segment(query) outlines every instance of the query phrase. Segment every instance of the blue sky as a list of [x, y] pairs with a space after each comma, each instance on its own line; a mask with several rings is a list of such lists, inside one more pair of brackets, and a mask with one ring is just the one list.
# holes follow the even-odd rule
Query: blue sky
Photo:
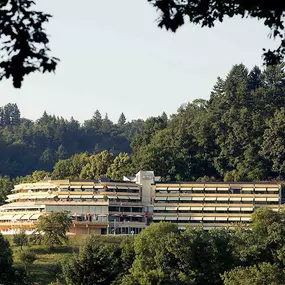
[[263, 26], [263, 23], [252, 20], [230, 19], [212, 29], [198, 27], [190, 24], [186, 25], [175, 34], [158, 28], [156, 20], [158, 15], [154, 8], [145, 0], [86, 0], [82, 1], [68, 0], [36, 0], [38, 8], [55, 16], [46, 26], [51, 42], [52, 55], [61, 59], [55, 74], [38, 74], [27, 76], [20, 90], [14, 89], [10, 80], [0, 82], [0, 106], [10, 102], [17, 103], [24, 117], [35, 119], [40, 117], [44, 110], [49, 113], [68, 118], [72, 116], [81, 122], [91, 117], [97, 108], [103, 115], [107, 112], [110, 118], [115, 121], [123, 111], [128, 120], [159, 115], [164, 111], [168, 114], [174, 113], [180, 105], [198, 98], [208, 99], [212, 88], [218, 76], [224, 77], [233, 64], [242, 63], [251, 68], [255, 65], [262, 65], [262, 47], [271, 47], [275, 43], [268, 38], [269, 30]]

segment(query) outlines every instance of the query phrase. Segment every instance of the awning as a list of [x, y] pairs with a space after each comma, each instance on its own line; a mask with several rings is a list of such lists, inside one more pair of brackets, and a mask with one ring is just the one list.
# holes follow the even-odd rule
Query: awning
[[50, 195], [45, 198], [49, 199], [53, 199], [57, 196], [55, 195]]
[[259, 201], [266, 201], [266, 198], [257, 198], [256, 196], [255, 200], [256, 202]]
[[[119, 195], [118, 194], [118, 199], [129, 199], [129, 196]], [[94, 195], [94, 197], [95, 197], [95, 196]], [[103, 197], [102, 196], [102, 198], [103, 198]]]
[[186, 201], [187, 200], [188, 201], [192, 200], [192, 197], [186, 196], [180, 196], [180, 200], [182, 201]]
[[163, 216], [155, 216], [154, 215], [153, 220], [165, 220], [165, 217]]
[[230, 217], [229, 216], [228, 221], [240, 221], [240, 217]]
[[216, 211], [227, 211], [228, 209], [228, 207], [216, 207]]
[[204, 207], [204, 211], [215, 211], [215, 207]]
[[217, 197], [217, 201], [228, 201], [229, 197]]
[[128, 187], [126, 186], [117, 186], [117, 189], [122, 190], [128, 190]]
[[202, 221], [202, 217], [191, 217], [191, 220], [195, 220]]
[[177, 207], [166, 207], [166, 210], [177, 210]]
[[241, 217], [241, 221], [250, 221], [250, 217]]
[[242, 197], [242, 201], [253, 201], [254, 198], [252, 197]]
[[23, 215], [24, 214], [16, 214], [18, 215], [14, 215], [12, 219], [13, 220], [20, 220]]
[[220, 191], [227, 191], [230, 189], [227, 187], [218, 187], [217, 190]]
[[257, 187], [259, 188], [255, 188], [255, 191], [266, 191], [266, 188], [261, 188]]
[[[102, 189], [105, 187], [102, 185], [95, 185], [94, 188], [97, 189]], [[112, 187], [108, 186], [107, 189], [116, 189], [116, 187], [114, 186], [110, 186]]]
[[215, 217], [203, 217], [203, 220], [206, 221], [214, 221], [215, 219]]
[[178, 196], [173, 197], [175, 196], [168, 196], [167, 199], [172, 201], [176, 201], [180, 199], [179, 198]]
[[82, 188], [87, 189], [94, 189], [94, 186], [92, 185], [83, 185]]
[[191, 210], [194, 211], [202, 211], [203, 208], [201, 207], [191, 207]]
[[179, 191], [179, 187], [168, 187], [168, 190], [171, 191]]
[[60, 185], [59, 188], [62, 189], [68, 189], [69, 187], [69, 185]]
[[41, 214], [33, 214], [30, 218], [30, 220], [36, 220], [43, 215]]
[[195, 201], [203, 201], [204, 197], [192, 197], [192, 200]]
[[175, 217], [168, 216], [164, 219], [167, 220], [171, 220], [172, 221], [177, 220], [177, 219], [176, 215]]
[[166, 197], [159, 196], [155, 197], [155, 200], [166, 200], [168, 198]]
[[178, 219], [179, 220], [186, 220], [186, 221], [190, 220], [190, 219], [189, 215], [188, 217], [183, 217], [179, 216]]
[[230, 197], [230, 201], [241, 201], [242, 198], [240, 197]]
[[139, 190], [139, 187], [133, 186], [128, 186], [128, 189], [133, 190]]
[[11, 220], [14, 215], [15, 214], [11, 215], [4, 215], [0, 216], [0, 221], [9, 220]]
[[167, 187], [156, 187], [156, 190], [167, 190]]
[[241, 207], [241, 211], [253, 211], [253, 207]]
[[268, 186], [267, 191], [279, 191], [279, 188], [273, 188], [269, 187]]
[[103, 199], [104, 197], [104, 195], [93, 195], [94, 198], [99, 199]]
[[178, 207], [178, 210], [181, 211], [190, 211], [191, 208], [189, 207]]
[[80, 199], [82, 195], [70, 195], [69, 197], [72, 199]]
[[22, 220], [29, 220], [32, 215], [33, 214], [26, 214], [22, 216], [21, 219]]
[[81, 189], [82, 187], [82, 185], [71, 185], [70, 188], [73, 189]]
[[165, 210], [165, 207], [157, 206], [156, 207], [155, 205], [154, 210]]
[[229, 209], [227, 210], [232, 211], [240, 211], [240, 207], [229, 207]]
[[205, 197], [205, 201], [216, 201], [217, 197]]
[[117, 199], [117, 196], [113, 195], [108, 195], [106, 196], [110, 199]]
[[216, 217], [216, 221], [227, 221], [228, 217]]
[[67, 199], [69, 195], [58, 195], [58, 198], [61, 199]]
[[[45, 195], [46, 196], [41, 195], [42, 196], [29, 196], [28, 199], [45, 199], [49, 196]], [[27, 197], [22, 197], [25, 198], [27, 199]]]
[[279, 198], [275, 197], [277, 198], [267, 198], [267, 201], [279, 201]]
[[141, 198], [137, 196], [129, 196], [129, 199], [134, 200], [140, 200]]

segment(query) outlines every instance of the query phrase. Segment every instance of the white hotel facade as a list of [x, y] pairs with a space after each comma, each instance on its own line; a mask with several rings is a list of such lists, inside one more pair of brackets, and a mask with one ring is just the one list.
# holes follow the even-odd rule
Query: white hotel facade
[[251, 215], [254, 211], [262, 207], [268, 207], [275, 211], [279, 211], [281, 207], [281, 185], [277, 183], [236, 183], [221, 183], [171, 182], [167, 183], [159, 182], [159, 177], [155, 177], [153, 171], [140, 171], [133, 177], [124, 177], [124, 181], [102, 181], [54, 180], [46, 179], [37, 183], [21, 184], [15, 186], [4, 205], [0, 206], [0, 231], [4, 234], [11, 234], [24, 227], [28, 233], [33, 233], [39, 218], [53, 212], [68, 211], [73, 220], [72, 228], [70, 230], [70, 234], [137, 234], [152, 222], [156, 223], [162, 221], [176, 223], [181, 230], [188, 226], [201, 226], [206, 230], [218, 227], [233, 227], [237, 222], [249, 223]]

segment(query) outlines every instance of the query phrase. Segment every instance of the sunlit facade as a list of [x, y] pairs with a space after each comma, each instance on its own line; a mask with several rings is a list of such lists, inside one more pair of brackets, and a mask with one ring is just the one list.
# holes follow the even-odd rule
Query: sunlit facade
[[153, 222], [166, 221], [176, 223], [182, 229], [189, 225], [195, 226], [200, 225], [205, 229], [210, 229], [218, 227], [230, 227], [239, 222], [248, 223], [253, 212], [262, 207], [268, 207], [275, 211], [279, 211], [281, 203], [281, 188], [279, 184], [275, 183], [187, 183], [171, 183], [167, 184], [161, 183], [157, 183], [154, 187], [154, 201]]
[[11, 195], [8, 195], [7, 204], [0, 206], [0, 231], [5, 234], [12, 234], [24, 227], [27, 233], [33, 233], [39, 218], [53, 212], [68, 211], [73, 221], [72, 227], [70, 231], [71, 234], [137, 234], [152, 222], [156, 223], [162, 221], [175, 223], [183, 230], [187, 225], [194, 226], [201, 225], [205, 230], [217, 227], [231, 227], [239, 222], [248, 223], [253, 212], [257, 209], [263, 207], [267, 207], [279, 212], [281, 205], [281, 185], [276, 183], [192, 183], [188, 182], [182, 183], [165, 183], [159, 182], [159, 177], [155, 177], [153, 171], [141, 171], [134, 177], [124, 177], [124, 181], [102, 181], [54, 180], [46, 179], [37, 183], [21, 184], [15, 186]]

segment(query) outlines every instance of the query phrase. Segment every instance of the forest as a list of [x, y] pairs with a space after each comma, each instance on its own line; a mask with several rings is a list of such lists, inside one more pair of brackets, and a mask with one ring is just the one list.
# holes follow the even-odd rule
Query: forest
[[139, 170], [152, 170], [164, 180], [219, 181], [250, 181], [283, 180], [285, 173], [285, 82], [284, 65], [270, 66], [262, 70], [256, 66], [249, 70], [242, 63], [233, 66], [225, 78], [218, 78], [213, 88], [208, 100], [197, 99], [180, 107], [175, 114], [168, 117], [165, 113], [159, 116], [141, 120], [128, 121], [123, 113], [115, 124], [106, 114], [103, 118], [98, 109], [92, 118], [81, 124], [73, 118], [69, 120], [44, 113], [38, 120], [34, 121], [21, 117], [19, 107], [14, 104], [8, 104], [0, 109], [0, 174], [16, 181], [32, 181], [47, 175], [54, 178], [97, 179], [104, 176], [114, 179], [121, 179], [124, 174], [134, 174]]

